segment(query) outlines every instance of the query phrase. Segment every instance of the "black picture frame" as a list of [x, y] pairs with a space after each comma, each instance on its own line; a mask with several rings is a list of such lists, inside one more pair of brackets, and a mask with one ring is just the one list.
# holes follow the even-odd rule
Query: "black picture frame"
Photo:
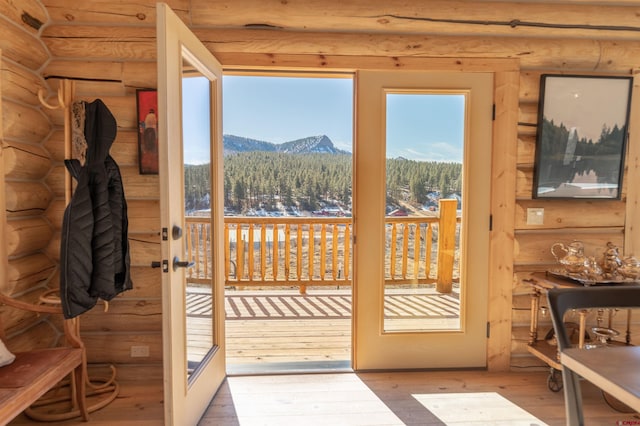
[[158, 141], [157, 120], [158, 120], [157, 97], [157, 91], [154, 89], [136, 89], [136, 95], [138, 130], [138, 136], [139, 170], [140, 174], [159, 174]]
[[630, 76], [595, 76], [542, 74], [540, 82], [540, 96], [539, 100], [533, 187], [533, 199], [620, 199], [621, 195], [633, 80]]

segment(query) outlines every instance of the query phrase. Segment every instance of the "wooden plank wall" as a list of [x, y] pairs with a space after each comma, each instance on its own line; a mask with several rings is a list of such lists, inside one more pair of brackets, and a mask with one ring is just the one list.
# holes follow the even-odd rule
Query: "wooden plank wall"
[[[622, 201], [576, 202], [531, 200], [540, 73], [579, 73], [603, 75], [630, 75], [640, 67], [636, 1], [603, 6], [589, 0], [549, 4], [539, 3], [432, 1], [427, 9], [418, 2], [371, 0], [362, 14], [361, 2], [328, 1], [303, 3], [255, 0], [175, 0], [167, 2], [226, 67], [250, 68], [255, 67], [334, 69], [354, 69], [354, 62], [364, 67], [407, 69], [415, 67], [416, 58], [429, 58], [453, 69], [471, 71], [484, 60], [484, 67], [499, 59], [517, 59], [520, 65], [519, 81], [508, 81], [509, 86], [519, 85], [519, 111], [509, 119], [517, 121], [516, 152], [499, 165], [509, 174], [500, 190], [504, 205], [513, 207], [513, 216], [500, 212], [507, 226], [500, 227], [500, 239], [514, 242], [513, 263], [496, 265], [493, 293], [506, 301], [505, 288], [513, 300], [512, 312], [503, 312], [501, 322], [511, 329], [511, 355], [496, 360], [497, 368], [503, 368], [505, 360], [514, 367], [534, 364], [525, 347], [528, 336], [528, 289], [518, 281], [532, 271], [543, 270], [553, 262], [549, 249], [553, 242], [582, 239], [592, 251], [610, 241], [624, 247], [628, 196], [637, 199], [638, 188], [626, 178]], [[160, 273], [148, 267], [151, 261], [159, 259], [159, 190], [157, 177], [137, 173], [137, 126], [135, 114], [135, 88], [156, 88], [155, 1], [145, 0], [133, 3], [54, 0], [26, 1], [21, 7], [47, 25], [36, 31], [25, 25], [11, 0], [0, 0], [0, 27], [0, 47], [7, 59], [2, 67], [5, 164], [9, 142], [30, 159], [28, 167], [5, 171], [8, 203], [10, 187], [16, 186], [16, 193], [28, 193], [21, 203], [29, 213], [13, 214], [7, 206], [8, 237], [25, 235], [10, 245], [10, 283], [24, 290], [45, 282], [54, 287], [57, 251], [63, 206], [62, 117], [60, 110], [44, 113], [37, 103], [32, 86], [16, 81], [26, 79], [41, 85], [43, 76], [52, 90], [58, 86], [57, 75], [76, 79], [77, 100], [103, 99], [118, 120], [118, 135], [112, 153], [122, 169], [129, 206], [134, 288], [112, 302], [108, 313], [96, 308], [83, 318], [83, 336], [88, 346], [90, 362], [105, 362], [134, 367], [126, 371], [134, 377], [143, 365], [161, 372], [161, 322]], [[545, 223], [541, 226], [527, 226], [525, 216], [527, 207], [544, 207]], [[150, 357], [131, 359], [129, 349], [132, 344], [150, 345]], [[11, 116], [34, 115], [28, 126], [18, 125], [25, 122]], [[548, 26], [520, 25], [521, 21], [549, 23]], [[500, 339], [493, 353], [509, 347]], [[632, 119], [632, 129], [640, 126], [637, 112]], [[44, 3], [46, 13], [36, 7]]]

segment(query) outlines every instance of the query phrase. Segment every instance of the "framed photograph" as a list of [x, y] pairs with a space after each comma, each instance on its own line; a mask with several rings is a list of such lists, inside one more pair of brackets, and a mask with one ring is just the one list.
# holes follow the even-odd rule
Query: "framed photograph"
[[152, 89], [139, 89], [136, 91], [137, 107], [138, 130], [139, 168], [140, 174], [158, 174], [159, 169], [158, 148], [157, 115], [157, 91]]
[[533, 198], [564, 199], [578, 198], [583, 199], [619, 199], [621, 194], [630, 107], [632, 77], [614, 77], [565, 75], [541, 75], [533, 191]]

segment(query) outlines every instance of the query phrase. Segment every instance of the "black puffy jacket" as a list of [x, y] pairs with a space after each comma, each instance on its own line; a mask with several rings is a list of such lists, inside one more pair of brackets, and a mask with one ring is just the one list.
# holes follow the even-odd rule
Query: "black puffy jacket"
[[60, 262], [60, 297], [65, 318], [72, 318], [94, 307], [99, 299], [110, 300], [122, 291], [131, 289], [127, 207], [119, 167], [108, 153], [115, 139], [117, 128], [115, 119], [104, 103], [99, 99], [91, 103], [85, 103], [85, 118], [84, 135], [87, 143], [86, 160], [83, 167], [78, 160], [65, 160], [65, 165], [77, 182], [76, 188], [64, 214], [61, 239]]

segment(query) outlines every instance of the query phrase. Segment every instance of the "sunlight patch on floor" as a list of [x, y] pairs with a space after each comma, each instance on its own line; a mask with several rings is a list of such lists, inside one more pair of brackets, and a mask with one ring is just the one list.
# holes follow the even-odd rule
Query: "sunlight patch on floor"
[[[226, 377], [238, 421], [241, 426], [265, 425], [270, 426], [360, 425], [365, 426], [401, 426], [405, 424], [378, 395], [371, 390], [356, 374], [347, 373], [343, 374], [301, 374], [242, 376]], [[424, 418], [430, 425], [535, 426], [545, 426], [546, 424], [494, 391], [470, 393], [414, 394], [410, 395], [425, 408]]]
[[315, 374], [305, 375], [253, 376], [227, 378], [238, 420], [241, 426], [262, 425], [292, 426], [335, 425], [380, 425], [399, 426], [405, 424], [354, 374]]
[[542, 426], [546, 424], [495, 392], [482, 392], [478, 393], [454, 393], [432, 394], [416, 394], [412, 396], [447, 425], [479, 425], [486, 426], [490, 425], [519, 426]]

